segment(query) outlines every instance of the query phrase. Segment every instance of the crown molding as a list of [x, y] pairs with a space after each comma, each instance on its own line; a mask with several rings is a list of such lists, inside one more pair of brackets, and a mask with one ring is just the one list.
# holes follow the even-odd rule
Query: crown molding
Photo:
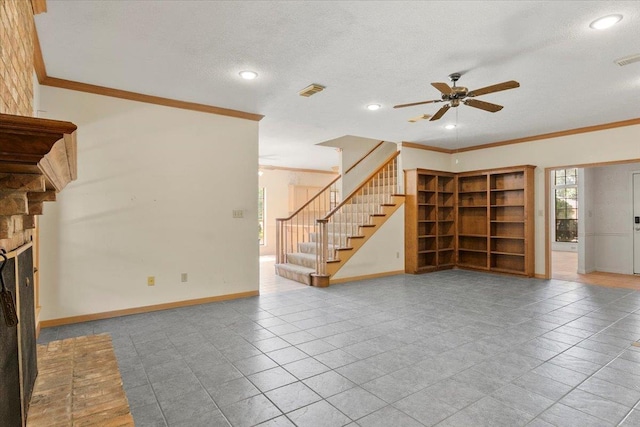
[[542, 134], [526, 137], [508, 140], [462, 148], [454, 151], [455, 152], [464, 152], [497, 147], [507, 145], [524, 143], [538, 140], [556, 138], [560, 137], [592, 132], [621, 127], [636, 125], [640, 124], [640, 117], [632, 119], [590, 126], [560, 131]]
[[621, 127], [636, 125], [640, 124], [640, 117], [632, 119], [602, 124], [560, 131], [536, 135], [520, 138], [478, 145], [456, 149], [449, 149], [403, 141], [400, 146], [404, 147], [432, 151], [450, 154], [479, 150], [508, 145], [524, 143], [538, 140], [555, 138], [616, 128]]
[[448, 154], [453, 154], [454, 150], [438, 147], [408, 142], [404, 141], [400, 143], [401, 147], [404, 147], [424, 150], [438, 152]]
[[89, 93], [140, 102], [177, 108], [232, 117], [255, 121], [259, 121], [265, 116], [246, 112], [207, 105], [154, 96], [89, 84], [52, 77], [47, 76], [41, 83], [42, 85]]

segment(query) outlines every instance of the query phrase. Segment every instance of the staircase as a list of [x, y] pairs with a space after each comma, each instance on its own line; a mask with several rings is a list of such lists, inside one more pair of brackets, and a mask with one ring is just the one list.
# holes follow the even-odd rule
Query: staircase
[[342, 201], [338, 202], [340, 191], [340, 176], [289, 218], [277, 219], [277, 256], [275, 268], [278, 275], [298, 282], [316, 286], [328, 286], [331, 278], [347, 261], [404, 202], [404, 196], [397, 194], [398, 182], [397, 156], [400, 152], [395, 152]]

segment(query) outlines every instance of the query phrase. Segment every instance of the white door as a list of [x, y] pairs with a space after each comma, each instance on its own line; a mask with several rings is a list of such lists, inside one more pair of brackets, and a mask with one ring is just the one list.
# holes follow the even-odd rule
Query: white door
[[640, 274], [640, 173], [633, 173], [633, 224], [634, 230], [633, 234], [634, 238], [634, 274]]

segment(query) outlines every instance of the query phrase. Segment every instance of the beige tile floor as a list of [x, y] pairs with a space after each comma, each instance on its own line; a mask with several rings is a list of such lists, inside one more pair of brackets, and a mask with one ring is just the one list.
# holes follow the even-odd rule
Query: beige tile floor
[[453, 270], [420, 275], [401, 275], [355, 282], [327, 288], [301, 287], [283, 290], [295, 284], [272, 280], [283, 289], [255, 297], [44, 329], [38, 342], [106, 332], [111, 335], [127, 397], [137, 427], [260, 426], [318, 427], [325, 426], [430, 426], [445, 427], [640, 426], [640, 292], [559, 280], [544, 280]]

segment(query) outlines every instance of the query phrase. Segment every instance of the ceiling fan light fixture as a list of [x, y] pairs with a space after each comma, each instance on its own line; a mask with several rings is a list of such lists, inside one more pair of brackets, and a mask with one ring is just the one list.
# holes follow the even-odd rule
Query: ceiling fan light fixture
[[257, 78], [258, 77], [258, 73], [254, 71], [249, 70], [246, 70], [239, 72], [240, 77], [246, 80], [252, 80]]
[[599, 18], [593, 21], [589, 26], [590, 28], [598, 30], [606, 29], [611, 27], [616, 24], [622, 20], [623, 16], [619, 14], [614, 14]]
[[368, 104], [366, 108], [371, 111], [375, 111], [380, 109], [381, 107], [381, 105], [379, 104]]
[[450, 130], [457, 128], [455, 124], [447, 124], [446, 126], [445, 124], [445, 129]]

